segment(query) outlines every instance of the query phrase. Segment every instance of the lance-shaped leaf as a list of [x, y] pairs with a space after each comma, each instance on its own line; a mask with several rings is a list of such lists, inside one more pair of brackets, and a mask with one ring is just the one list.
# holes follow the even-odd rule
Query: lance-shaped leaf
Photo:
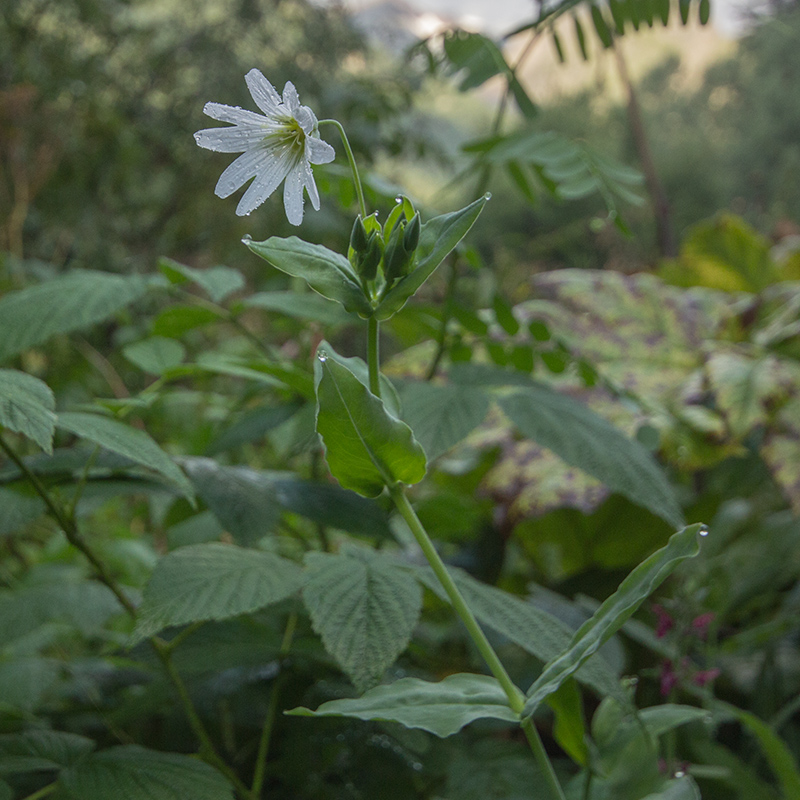
[[375, 311], [375, 316], [380, 320], [387, 319], [399, 311], [410, 297], [416, 292], [467, 233], [477, 219], [488, 199], [488, 195], [475, 201], [466, 207], [451, 213], [435, 217], [422, 225], [419, 244], [415, 254], [415, 266], [410, 273], [397, 282], [384, 297]]
[[420, 614], [422, 599], [420, 587], [408, 571], [389, 560], [363, 548], [348, 548], [340, 555], [313, 553], [306, 557], [309, 575], [303, 590], [304, 601], [310, 613], [314, 630], [321, 635], [325, 646], [360, 690], [374, 685], [407, 645]]
[[55, 400], [52, 392], [44, 382], [25, 373], [14, 370], [2, 369], [0, 373], [0, 426], [24, 435], [36, 442], [46, 453], [52, 453], [52, 443], [55, 427]]
[[531, 381], [528, 388], [500, 397], [499, 403], [503, 411], [519, 429], [522, 434], [554, 452], [570, 465], [581, 469], [603, 482], [606, 486], [651, 511], [677, 528], [684, 524], [683, 517], [668, 481], [651, 455], [636, 441], [629, 439], [610, 423], [575, 400], [544, 385]]
[[160, 752], [133, 745], [125, 745], [90, 754], [62, 772], [59, 778], [59, 797], [69, 800], [187, 800], [233, 800], [233, 789], [225, 778], [213, 768], [196, 758], [181, 754]]
[[699, 553], [698, 535], [704, 530], [702, 525], [696, 524], [685, 528], [672, 536], [666, 546], [657, 551], [632, 571], [623, 581], [616, 592], [604, 602], [587, 622], [578, 629], [568, 650], [545, 666], [541, 674], [528, 691], [528, 698], [523, 712], [523, 716], [530, 716], [547, 696], [558, 689], [565, 680], [576, 672], [635, 612], [642, 603], [682, 561]]
[[366, 317], [371, 315], [372, 309], [347, 259], [323, 246], [311, 244], [293, 236], [288, 238], [272, 237], [262, 242], [244, 240], [250, 250], [260, 256], [277, 269], [292, 276], [303, 278], [311, 288], [323, 296], [341, 303], [347, 311], [354, 312]]
[[211, 543], [183, 547], [164, 557], [158, 563], [145, 590], [134, 635], [137, 640], [150, 636], [166, 627], [200, 621], [225, 619], [254, 611], [284, 599], [298, 591], [302, 583], [302, 571], [297, 564], [271, 553], [228, 545]]
[[489, 676], [468, 674], [454, 674], [437, 683], [423, 681], [415, 678], [404, 678], [388, 685], [379, 686], [365, 693], [361, 698], [336, 700], [325, 703], [315, 711], [304, 708], [296, 708], [286, 713], [301, 716], [327, 716], [398, 722], [406, 727], [422, 729], [443, 738], [456, 733], [466, 725], [476, 720], [490, 718], [514, 723], [518, 722], [518, 717], [509, 706], [506, 695], [497, 680]]
[[31, 347], [41, 344], [53, 335], [67, 333], [87, 327], [110, 317], [142, 296], [148, 288], [148, 282], [139, 276], [124, 276], [95, 271], [75, 270], [68, 274], [31, 287], [9, 293], [0, 300], [0, 317], [3, 327], [3, 335], [0, 339], [0, 360], [8, 359]]
[[352, 489], [362, 495], [373, 497], [379, 495], [385, 486], [399, 482], [410, 484], [418, 483], [425, 476], [426, 460], [424, 452], [407, 425], [391, 414], [381, 399], [372, 394], [347, 365], [348, 359], [340, 358], [328, 343], [323, 341], [318, 348], [314, 368], [318, 404], [316, 428], [324, 443], [327, 461], [332, 474], [344, 488]]
[[65, 412], [58, 415], [57, 427], [89, 440], [112, 452], [122, 455], [160, 474], [183, 493], [187, 497], [193, 500], [194, 494], [191, 484], [176, 464], [156, 443], [147, 433], [112, 419], [97, 414], [73, 412]]

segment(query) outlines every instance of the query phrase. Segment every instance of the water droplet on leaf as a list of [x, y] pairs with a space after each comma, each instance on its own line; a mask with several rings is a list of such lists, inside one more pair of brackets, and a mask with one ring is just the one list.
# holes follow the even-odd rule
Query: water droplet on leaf
[[242, 237], [241, 241], [246, 244], [252, 241], [252, 236], [248, 234], [246, 234]]
[[709, 535], [709, 529], [705, 526], [704, 526], [700, 528], [699, 533], [700, 537], [705, 537]]
[[320, 350], [317, 355], [318, 360], [323, 363], [327, 362], [328, 357], [327, 352], [323, 350]]
[[685, 776], [685, 772], [682, 770], [677, 770], [674, 774], [675, 779], [676, 778], [682, 778]]

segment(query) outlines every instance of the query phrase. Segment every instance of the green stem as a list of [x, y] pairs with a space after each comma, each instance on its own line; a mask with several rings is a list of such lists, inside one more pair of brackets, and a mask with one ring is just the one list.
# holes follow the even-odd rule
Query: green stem
[[[281, 672], [276, 679], [272, 688], [268, 709], [259, 743], [251, 793], [253, 800], [258, 800], [261, 794], [265, 775], [267, 756], [277, 713], [280, 692], [285, 681], [286, 673]], [[281, 665], [290, 651], [292, 641], [298, 618], [297, 613], [292, 613], [289, 617], [279, 653], [279, 661]]]
[[379, 351], [379, 336], [380, 322], [372, 315], [368, 320], [367, 350], [368, 356], [369, 388], [375, 396], [380, 397], [380, 377], [379, 364], [380, 360]]
[[338, 129], [346, 152], [353, 177], [354, 184], [358, 198], [359, 206], [362, 218], [365, 219], [367, 215], [365, 202], [362, 185], [354, 155], [344, 128], [336, 119], [327, 119], [319, 121], [319, 125], [328, 124], [332, 124]]
[[525, 697], [519, 688], [515, 686], [450, 575], [423, 526], [413, 509], [401, 484], [396, 484], [389, 487], [390, 494], [398, 510], [407, 523], [430, 565], [448, 596], [454, 609], [461, 619], [474, 642], [496, 679], [498, 680], [507, 696], [511, 709], [519, 715], [525, 706]]
[[31, 794], [27, 796], [24, 800], [39, 800], [55, 792], [58, 787], [58, 783], [54, 782]]
[[[511, 709], [520, 715], [525, 705], [525, 696], [518, 687], [514, 684], [485, 635], [452, 578], [410, 503], [401, 484], [394, 484], [388, 488], [393, 501], [408, 525], [427, 560], [446, 592], [454, 609], [459, 616], [491, 671], [505, 692]], [[521, 724], [542, 774], [555, 800], [565, 800], [565, 796], [537, 731], [530, 717]]]

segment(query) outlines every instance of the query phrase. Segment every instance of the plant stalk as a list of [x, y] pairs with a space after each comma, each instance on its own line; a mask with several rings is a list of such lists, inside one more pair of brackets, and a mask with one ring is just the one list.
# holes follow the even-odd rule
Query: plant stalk
[[337, 120], [333, 119], [320, 120], [319, 125], [328, 124], [334, 125], [339, 131], [348, 159], [358, 199], [360, 211], [363, 220], [367, 215], [364, 195], [361, 180], [353, 152], [344, 128]]
[[379, 342], [380, 328], [380, 322], [372, 315], [368, 320], [367, 350], [368, 360], [369, 386], [370, 391], [377, 397], [381, 397], [380, 386], [380, 371], [379, 367], [380, 357], [380, 346]]

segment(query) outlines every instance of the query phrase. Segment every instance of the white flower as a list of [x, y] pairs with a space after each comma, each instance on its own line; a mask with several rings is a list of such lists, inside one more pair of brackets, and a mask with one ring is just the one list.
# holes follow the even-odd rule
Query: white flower
[[232, 123], [233, 127], [205, 129], [193, 134], [197, 144], [209, 150], [242, 154], [222, 172], [214, 192], [221, 198], [228, 197], [254, 177], [235, 210], [238, 216], [248, 215], [268, 198], [285, 179], [284, 202], [287, 218], [292, 225], [302, 223], [305, 188], [315, 210], [320, 208], [319, 196], [310, 165], [328, 163], [334, 159], [335, 152], [332, 146], [319, 138], [317, 119], [311, 109], [300, 104], [297, 92], [292, 83], [286, 82], [282, 98], [258, 69], [252, 69], [245, 77], [250, 93], [264, 116], [243, 108], [207, 102], [203, 113], [217, 120]]

